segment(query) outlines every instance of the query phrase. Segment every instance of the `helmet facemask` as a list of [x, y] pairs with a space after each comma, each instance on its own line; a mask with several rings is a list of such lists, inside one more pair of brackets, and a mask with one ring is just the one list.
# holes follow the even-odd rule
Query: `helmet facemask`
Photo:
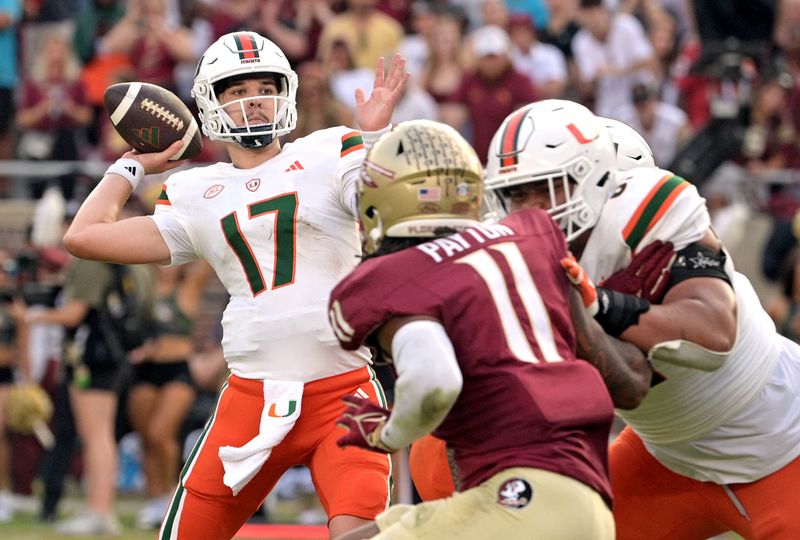
[[[286, 128], [290, 108], [290, 104], [286, 98], [281, 96], [259, 96], [233, 100], [217, 107], [211, 109], [212, 115], [218, 115], [221, 123], [236, 143], [245, 148], [260, 148], [269, 146], [275, 138], [289, 132]], [[252, 108], [260, 111], [260, 118], [253, 116]], [[241, 120], [238, 125], [234, 118], [240, 118]], [[221, 132], [216, 136], [222, 136]]]
[[[514, 206], [523, 207], [525, 202], [534, 195], [542, 203], [541, 207], [557, 222], [570, 242], [596, 221], [593, 212], [580, 195], [581, 185], [574, 176], [563, 170], [535, 175], [527, 175], [511, 176], [507, 178], [508, 186], [488, 191], [487, 198], [488, 205], [498, 219], [510, 214]], [[580, 162], [583, 158], [578, 158], [576, 163], [570, 164], [569, 169], [583, 171]]]

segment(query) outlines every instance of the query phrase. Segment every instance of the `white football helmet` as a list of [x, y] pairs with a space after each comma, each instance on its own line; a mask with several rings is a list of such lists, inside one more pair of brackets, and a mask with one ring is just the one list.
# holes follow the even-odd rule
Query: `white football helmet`
[[551, 99], [533, 103], [510, 114], [503, 122], [493, 138], [488, 155], [485, 182], [489, 207], [500, 217], [510, 210], [509, 187], [538, 182], [547, 182], [550, 198], [549, 214], [558, 222], [570, 241], [596, 224], [603, 206], [616, 188], [616, 164], [614, 148], [608, 132], [594, 115], [585, 107], [572, 101]]
[[[254, 32], [237, 32], [224, 35], [208, 48], [199, 61], [191, 94], [196, 101], [203, 131], [210, 139], [234, 142], [246, 148], [256, 148], [269, 145], [275, 137], [287, 134], [295, 128], [297, 121], [296, 98], [298, 79], [280, 48], [269, 40]], [[236, 100], [226, 103], [224, 107], [219, 103], [216, 88], [220, 90], [220, 83], [232, 78], [247, 78], [259, 74], [277, 74], [278, 95]], [[254, 99], [264, 99], [273, 106], [271, 123], [250, 124], [247, 119], [245, 105]], [[229, 113], [232, 107], [239, 107], [243, 118], [243, 126], [236, 125]]]
[[649, 145], [646, 141], [635, 129], [623, 122], [614, 119], [603, 117], [598, 117], [608, 130], [616, 150], [617, 170], [625, 171], [639, 167], [656, 167], [653, 153]]

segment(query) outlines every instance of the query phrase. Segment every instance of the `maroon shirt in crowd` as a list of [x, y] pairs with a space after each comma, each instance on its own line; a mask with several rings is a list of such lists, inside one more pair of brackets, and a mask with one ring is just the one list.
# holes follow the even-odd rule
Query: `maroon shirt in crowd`
[[166, 45], [157, 40], [144, 37], [140, 37], [135, 42], [129, 55], [132, 61], [135, 70], [136, 80], [158, 85], [174, 91], [175, 85], [174, 71], [177, 64]]
[[[514, 213], [498, 225], [475, 227], [453, 236], [366, 261], [335, 287], [330, 302], [338, 302], [348, 332], [339, 336], [345, 349], [355, 349], [390, 318], [419, 315], [440, 320], [453, 344], [464, 382], [460, 397], [435, 433], [454, 453], [462, 490], [474, 487], [499, 472], [517, 466], [538, 468], [569, 476], [594, 488], [610, 504], [611, 497], [607, 471], [607, 442], [613, 415], [613, 405], [599, 372], [587, 362], [576, 359], [576, 343], [569, 310], [570, 285], [559, 262], [568, 253], [563, 234], [545, 211], [533, 210]], [[518, 358], [511, 347], [515, 333], [507, 324], [515, 318], [535, 358]], [[550, 360], [534, 332], [534, 325], [551, 345]], [[537, 289], [542, 302], [534, 297]]]
[[533, 82], [526, 76], [512, 68], [496, 81], [486, 81], [474, 73], [465, 75], [460, 87], [451, 100], [464, 104], [468, 109], [473, 130], [472, 135], [473, 146], [481, 160], [485, 163], [492, 138], [506, 117], [515, 110], [538, 99]]
[[38, 123], [30, 128], [41, 131], [56, 131], [60, 129], [69, 129], [77, 127], [75, 121], [63, 111], [63, 104], [68, 99], [78, 105], [86, 105], [85, 93], [81, 81], [52, 81], [36, 82], [30, 79], [23, 82], [20, 98], [20, 108], [29, 109], [48, 99], [52, 100], [49, 114]]

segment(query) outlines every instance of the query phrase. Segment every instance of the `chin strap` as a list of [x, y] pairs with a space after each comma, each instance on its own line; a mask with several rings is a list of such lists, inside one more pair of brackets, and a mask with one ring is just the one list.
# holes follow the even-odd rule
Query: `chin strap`
[[[274, 134], [266, 134], [250, 135], [248, 128], [231, 128], [229, 132], [235, 135], [234, 139], [236, 143], [245, 148], [262, 148], [270, 145], [274, 139]], [[273, 124], [265, 124], [264, 126], [270, 129], [272, 129]]]

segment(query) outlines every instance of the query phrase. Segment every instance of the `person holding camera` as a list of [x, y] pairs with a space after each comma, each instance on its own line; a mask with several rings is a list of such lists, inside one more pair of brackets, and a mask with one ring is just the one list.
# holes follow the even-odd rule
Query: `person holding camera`
[[[82, 444], [86, 509], [77, 515], [55, 525], [56, 532], [65, 535], [116, 535], [121, 529], [114, 515], [117, 450], [115, 436], [118, 397], [124, 377], [128, 353], [144, 343], [152, 319], [154, 280], [152, 268], [147, 266], [126, 266], [79, 259], [74, 259], [68, 268], [64, 286], [64, 301], [62, 307], [29, 314], [28, 321], [56, 323], [65, 326], [70, 334], [65, 343], [64, 360], [64, 380], [68, 387], [70, 405], [73, 411], [76, 430]], [[53, 461], [64, 460], [61, 464], [50, 465], [54, 469], [67, 469], [72, 442], [68, 435], [62, 438], [56, 426], [56, 446], [53, 452]], [[46, 473], [46, 489], [59, 489]]]

